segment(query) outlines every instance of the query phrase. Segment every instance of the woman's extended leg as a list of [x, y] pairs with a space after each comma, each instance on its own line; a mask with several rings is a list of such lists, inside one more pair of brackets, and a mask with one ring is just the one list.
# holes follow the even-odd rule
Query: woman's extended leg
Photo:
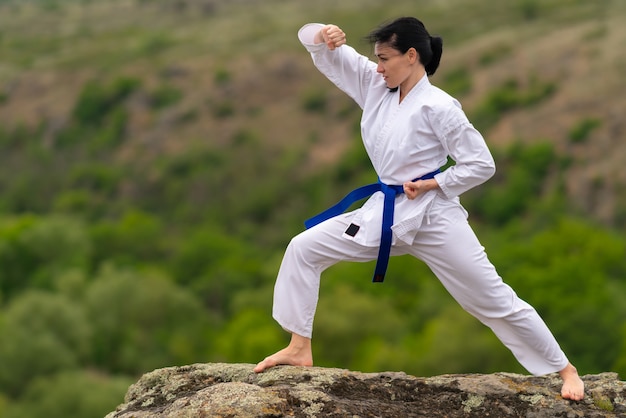
[[559, 372], [564, 382], [562, 393], [564, 398], [577, 400], [582, 399], [584, 392], [583, 382], [579, 378], [575, 368], [570, 364], [551, 332], [534, 308], [520, 298], [501, 278], [497, 273], [468, 223], [464, 211], [459, 207], [449, 207], [431, 217], [430, 224], [424, 225], [418, 234], [415, 243], [411, 248], [411, 252], [427, 264], [453, 297], [458, 301], [463, 308], [493, 330], [500, 340], [507, 346], [522, 365], [531, 373], [537, 375]]

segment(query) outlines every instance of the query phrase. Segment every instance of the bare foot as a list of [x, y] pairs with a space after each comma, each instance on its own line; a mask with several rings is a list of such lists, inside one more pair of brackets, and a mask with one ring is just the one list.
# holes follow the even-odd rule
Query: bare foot
[[255, 373], [259, 373], [269, 368], [279, 365], [306, 366], [312, 366], [313, 362], [311, 344], [311, 340], [308, 338], [300, 336], [296, 334], [292, 334], [291, 342], [287, 347], [268, 357], [256, 365], [253, 370]]
[[569, 400], [579, 401], [584, 398], [584, 383], [579, 376], [577, 371], [575, 367], [570, 363], [563, 369], [559, 373], [563, 380], [563, 384], [561, 392], [561, 396], [565, 399], [571, 399]]

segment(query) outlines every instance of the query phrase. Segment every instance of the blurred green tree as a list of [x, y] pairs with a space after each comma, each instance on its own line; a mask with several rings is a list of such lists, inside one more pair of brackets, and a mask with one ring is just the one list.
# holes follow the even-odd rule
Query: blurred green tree
[[124, 395], [134, 379], [127, 377], [113, 377], [91, 371], [67, 371], [46, 377], [42, 377], [37, 379], [29, 385], [22, 396], [8, 408], [6, 416], [12, 418], [65, 418], [70, 417], [93, 418], [100, 418], [112, 411], [123, 402]]
[[87, 290], [85, 296], [85, 307], [93, 332], [93, 361], [97, 367], [115, 373], [135, 375], [160, 367], [196, 362], [208, 352], [208, 345], [211, 340], [211, 330], [215, 328], [216, 322], [202, 306], [193, 294], [177, 285], [156, 270], [144, 271], [136, 271], [108, 266], [104, 266]]
[[494, 152], [494, 157], [498, 165], [502, 164], [507, 167], [502, 174], [498, 174], [484, 186], [474, 189], [463, 195], [463, 204], [467, 207], [473, 218], [483, 219], [487, 222], [501, 226], [521, 216], [535, 205], [539, 203], [546, 192], [544, 185], [548, 173], [556, 166], [557, 158], [552, 144], [547, 142], [540, 142], [532, 145], [525, 145], [521, 143], [515, 143], [504, 151]]
[[214, 361], [237, 362], [257, 363], [265, 357], [285, 345], [286, 341], [286, 333], [280, 329], [266, 311], [254, 308], [244, 309], [233, 315], [222, 330], [216, 335], [215, 348], [211, 356]]
[[13, 395], [19, 395], [34, 378], [48, 375], [64, 370], [79, 369], [87, 364], [92, 345], [92, 329], [80, 305], [59, 294], [30, 290], [11, 300], [4, 313], [0, 325], [0, 365], [0, 391]]
[[114, 262], [118, 265], [131, 265], [150, 263], [154, 260], [163, 257], [166, 251], [166, 241], [164, 232], [165, 228], [161, 219], [149, 213], [135, 209], [129, 209], [118, 219], [102, 220], [91, 225], [90, 234], [94, 249], [93, 266], [97, 268], [103, 262]]
[[64, 270], [77, 268], [81, 269], [87, 267], [91, 256], [92, 246], [84, 224], [77, 219], [60, 216], [44, 216], [25, 215], [2, 219], [0, 223], [0, 277], [0, 290], [4, 297], [9, 299], [15, 294], [27, 288], [53, 289], [55, 278]]
[[367, 294], [348, 285], [338, 284], [329, 292], [324, 292], [319, 301], [315, 322], [313, 343], [318, 365], [334, 367], [359, 368], [363, 365], [358, 363], [358, 353], [362, 344], [370, 344], [372, 338], [379, 339], [389, 342], [397, 342], [402, 335], [407, 332], [406, 322], [394, 307], [391, 299], [386, 297]]
[[222, 231], [213, 225], [200, 225], [192, 232], [177, 244], [176, 251], [172, 256], [171, 267], [171, 273], [178, 283], [193, 290], [209, 310], [223, 317], [234, 314], [230, 308], [231, 301], [238, 292], [258, 287], [266, 277], [264, 273], [264, 254], [248, 243]]

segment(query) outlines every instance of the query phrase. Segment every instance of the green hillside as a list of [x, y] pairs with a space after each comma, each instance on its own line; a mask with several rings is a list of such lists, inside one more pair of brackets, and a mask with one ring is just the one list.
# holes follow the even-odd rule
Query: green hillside
[[[295, 36], [299, 26], [310, 21], [336, 23], [346, 31], [350, 43], [365, 54], [373, 52], [362, 38], [381, 22], [404, 14], [422, 18], [430, 31], [444, 37], [444, 59], [432, 81], [460, 99], [474, 124], [483, 132], [496, 158], [498, 173], [489, 183], [461, 197], [472, 223], [504, 279], [538, 309], [582, 374], [615, 371], [626, 375], [626, 171], [626, 130], [625, 38], [626, 3], [615, 0], [524, 0], [489, 2], [484, 0], [293, 2], [273, 0], [0, 0], [0, 385], [0, 417], [100, 417], [120, 403], [128, 385], [153, 368], [200, 362], [256, 362], [285, 344], [286, 336], [271, 319], [272, 287], [284, 248], [306, 219], [357, 186], [376, 179], [358, 139], [359, 108], [318, 73]], [[371, 264], [339, 264], [325, 273], [314, 338], [316, 365], [369, 371], [400, 370], [416, 375], [523, 370], [492, 334], [455, 304], [424, 265], [414, 259], [393, 258], [384, 286], [370, 284]]]

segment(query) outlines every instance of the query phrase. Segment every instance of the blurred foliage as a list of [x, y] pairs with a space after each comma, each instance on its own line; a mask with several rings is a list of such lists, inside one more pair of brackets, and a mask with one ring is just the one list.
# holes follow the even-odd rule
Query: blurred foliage
[[470, 71], [466, 68], [459, 67], [445, 73], [441, 84], [441, 88], [451, 95], [455, 97], [469, 93], [472, 87], [471, 82], [471, 76]]
[[4, 361], [0, 377], [0, 387], [3, 391], [12, 395], [18, 395], [33, 379], [64, 370], [73, 370], [82, 366], [90, 350], [90, 340], [92, 328], [80, 308], [61, 295], [30, 291], [11, 301], [4, 312], [2, 326], [2, 345], [0, 349], [0, 357]]
[[[203, 140], [169, 141], [167, 147], [154, 138], [134, 138], [141, 124], [181, 123], [180, 136], [187, 135], [183, 122], [195, 116], [190, 110], [173, 123], [167, 117], [190, 97], [199, 93], [176, 84], [182, 73], [173, 66], [156, 83], [109, 69], [138, 55], [152, 64], [176, 62], [171, 50], [193, 40], [151, 28], [127, 45], [122, 40], [136, 36], [139, 28], [105, 31], [85, 13], [76, 31], [85, 42], [95, 41], [102, 30], [107, 40], [95, 53], [77, 41], [75, 61], [58, 58], [55, 65], [99, 68], [82, 76], [79, 90], [63, 121], [42, 118], [40, 123], [0, 126], [0, 412], [0, 417], [101, 417], [122, 402], [127, 386], [142, 374], [159, 367], [211, 361], [255, 362], [283, 346], [289, 337], [271, 319], [272, 287], [285, 245], [303, 228], [302, 221], [335, 201], [356, 186], [376, 180], [359, 140], [359, 112], [314, 84], [298, 92], [271, 92], [270, 97], [295, 97], [287, 106], [318, 124], [337, 119], [347, 123], [353, 143], [332, 166], [317, 162], [298, 140], [313, 148], [325, 147], [324, 125], [299, 126], [295, 146], [274, 143], [270, 136], [276, 127], [255, 125], [261, 111], [245, 112], [231, 89], [241, 80], [242, 69], [230, 67], [223, 49], [262, 48], [261, 42], [235, 37], [227, 43], [211, 43], [210, 58], [219, 64], [208, 76], [219, 94], [200, 97], [210, 116], [224, 122], [219, 132], [204, 118]], [[626, 377], [625, 238], [573, 209], [563, 190], [569, 160], [549, 139], [492, 148], [499, 170], [492, 180], [462, 197], [473, 225], [504, 280], [540, 312], [575, 365], [583, 374], [615, 371]], [[372, 263], [340, 263], [324, 272], [313, 342], [316, 365], [368, 371], [399, 370], [421, 376], [445, 373], [525, 372], [489, 329], [460, 309], [424, 264], [410, 257], [392, 258], [384, 285], [370, 284]], [[442, 35], [453, 43], [487, 27], [554, 16], [565, 0], [545, 2], [519, 0], [512, 9], [505, 3], [472, 1], [461, 4], [455, 16], [481, 16], [470, 28], [459, 29], [458, 21], [443, 18]], [[480, 102], [474, 117], [479, 128], [492, 125], [505, 113], [546, 100], [559, 85], [533, 76], [525, 80], [510, 80], [492, 89]], [[60, 50], [65, 38], [38, 34], [37, 50], [25, 51], [30, 39], [12, 40], [0, 28], [0, 51], [7, 60], [28, 67]], [[380, 20], [380, 8], [399, 10], [389, 3], [322, 3], [350, 22], [350, 30], [366, 34], [370, 20]], [[136, 6], [160, 15], [199, 19], [204, 24], [221, 4], [202, 7], [196, 2], [138, 1]], [[470, 94], [474, 88], [469, 70], [461, 66], [443, 75], [441, 85], [455, 94]], [[17, 1], [0, 0], [0, 4], [32, 23], [23, 30], [45, 27], [44, 17], [19, 6]], [[569, 140], [582, 143], [601, 123], [588, 117], [573, 127]], [[41, 4], [47, 16], [61, 16], [68, 1], [30, 0], [29, 7]], [[512, 51], [513, 46], [503, 44], [483, 53], [479, 63], [486, 66]], [[262, 36], [283, 38], [286, 28], [270, 33], [271, 25], [282, 25], [268, 12]], [[586, 18], [596, 3], [579, 4], [566, 18]], [[436, 19], [444, 10], [434, 3], [424, 6], [424, 14]], [[11, 106], [11, 92], [2, 88], [0, 106]], [[80, 0], [72, 10], [81, 12], [92, 2]], [[299, 75], [288, 63], [283, 67], [285, 77]], [[355, 6], [370, 18], [352, 19]], [[197, 55], [198, 41], [195, 37], [189, 48]], [[253, 78], [251, 84], [262, 90], [262, 82]], [[252, 101], [255, 89], [245, 87]], [[234, 9], [249, 5], [229, 2]], [[219, 30], [222, 21], [210, 20]]]
[[591, 132], [595, 129], [601, 126], [602, 121], [596, 118], [586, 118], [576, 123], [569, 133], [569, 140], [573, 143], [578, 143], [585, 142], [588, 138]]
[[155, 109], [161, 109], [172, 105], [178, 102], [183, 97], [183, 92], [179, 89], [175, 87], [171, 86], [162, 86], [157, 89], [151, 92], [150, 96], [150, 100], [151, 106]]
[[303, 99], [303, 109], [309, 112], [316, 112], [323, 113], [326, 111], [328, 104], [328, 100], [326, 96], [326, 92], [319, 90], [312, 90], [307, 93]]
[[38, 417], [61, 418], [71, 417], [100, 418], [111, 412], [111, 405], [115, 405], [124, 395], [128, 387], [133, 381], [129, 378], [103, 375], [89, 370], [83, 371], [66, 371], [47, 377], [41, 377], [35, 380], [24, 392], [17, 403], [7, 409], [3, 416], [14, 418], [27, 418]]
[[524, 87], [517, 79], [509, 79], [488, 93], [479, 106], [473, 112], [470, 118], [480, 131], [485, 131], [498, 121], [501, 115], [514, 109], [530, 106], [548, 98], [556, 91], [557, 84], [553, 82], [543, 81], [531, 76]]
[[473, 216], [501, 225], [514, 220], [540, 204], [542, 198], [558, 191], [545, 190], [549, 174], [559, 170], [559, 159], [552, 145], [548, 142], [539, 142], [526, 146], [520, 143], [514, 143], [506, 149], [494, 150], [494, 157], [500, 166], [506, 166], [505, 170], [498, 170], [495, 176], [486, 187], [476, 189], [467, 194], [464, 203]]

